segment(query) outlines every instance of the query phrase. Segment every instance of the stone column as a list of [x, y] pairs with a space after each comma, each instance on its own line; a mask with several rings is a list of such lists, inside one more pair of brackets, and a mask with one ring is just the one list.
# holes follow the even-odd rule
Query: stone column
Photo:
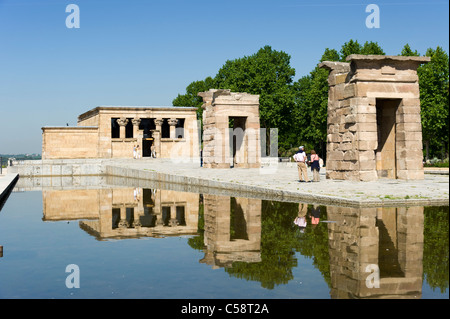
[[154, 121], [156, 128], [157, 131], [161, 132], [161, 127], [163, 123], [163, 119], [159, 118], [155, 119], [154, 120]]
[[178, 119], [173, 119], [173, 118], [168, 120], [168, 124], [170, 125], [170, 137], [171, 139], [175, 139], [176, 137], [176, 126], [178, 122]]
[[154, 201], [153, 214], [155, 215], [156, 219], [155, 226], [162, 226], [163, 224], [162, 218], [161, 199], [161, 192], [160, 190], [156, 190], [156, 192], [154, 195]]
[[138, 133], [139, 127], [141, 120], [140, 118], [134, 118], [132, 119], [133, 129], [133, 137], [136, 138], [138, 137]]
[[163, 119], [159, 118], [154, 120], [155, 125], [156, 129], [152, 132], [153, 142], [155, 146], [156, 157], [161, 157], [161, 127], [163, 123]]
[[178, 226], [178, 222], [176, 216], [176, 205], [171, 205], [170, 208], [170, 218], [169, 223], [171, 227], [173, 227]]
[[133, 227], [135, 228], [139, 228], [143, 225], [142, 224], [140, 221], [140, 216], [138, 212], [136, 211], [134, 212], [134, 216]]
[[120, 126], [120, 133], [119, 137], [121, 138], [125, 138], [126, 136], [126, 128], [125, 130], [127, 123], [128, 125], [128, 119], [126, 118], [120, 118], [116, 120], [118, 121], [117, 122]]
[[118, 227], [121, 228], [128, 228], [129, 226], [128, 222], [126, 218], [126, 207], [120, 207], [120, 220], [118, 224]]

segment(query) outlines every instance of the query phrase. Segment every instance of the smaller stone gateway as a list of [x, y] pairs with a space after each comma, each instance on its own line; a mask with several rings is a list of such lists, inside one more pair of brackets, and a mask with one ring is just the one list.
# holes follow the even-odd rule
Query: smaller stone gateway
[[422, 145], [422, 135], [419, 86], [417, 71], [418, 65], [431, 61], [428, 57], [367, 55], [351, 55], [346, 58], [349, 63], [324, 61], [318, 65], [330, 71], [328, 80], [329, 86], [327, 129], [327, 179], [371, 181], [384, 178], [415, 180], [424, 178]]
[[202, 97], [204, 102], [203, 107], [203, 167], [212, 168], [228, 168], [232, 167], [251, 168], [260, 168], [260, 137], [259, 96], [246, 93], [234, 93], [229, 90], [215, 89], [211, 89], [208, 91], [197, 94]]

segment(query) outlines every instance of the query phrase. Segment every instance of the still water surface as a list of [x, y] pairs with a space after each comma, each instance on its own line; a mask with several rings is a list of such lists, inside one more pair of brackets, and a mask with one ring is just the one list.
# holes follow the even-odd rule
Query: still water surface
[[[168, 190], [120, 187], [104, 189], [83, 189], [13, 192], [0, 213], [0, 244], [4, 249], [0, 262], [0, 298], [111, 298], [198, 299], [275, 299], [412, 298], [417, 299], [448, 298], [448, 256], [449, 250], [448, 207], [356, 208], [321, 206], [216, 195], [198, 194]], [[79, 288], [67, 288], [67, 281], [75, 283], [74, 272], [66, 269], [67, 265], [77, 265], [79, 270]]]

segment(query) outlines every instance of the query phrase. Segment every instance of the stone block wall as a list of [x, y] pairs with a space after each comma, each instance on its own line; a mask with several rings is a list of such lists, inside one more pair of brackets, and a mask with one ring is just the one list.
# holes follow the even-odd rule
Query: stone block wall
[[42, 159], [65, 159], [98, 158], [98, 127], [44, 127], [42, 130], [42, 138], [43, 142], [42, 147]]
[[[329, 70], [329, 86], [327, 128], [327, 179], [371, 181], [383, 177], [406, 179], [423, 179], [422, 154], [422, 144], [419, 89], [417, 66], [430, 60], [425, 57], [415, 57], [351, 55], [347, 59], [349, 63], [324, 61], [319, 66]], [[386, 121], [393, 121], [392, 127], [382, 127]], [[389, 107], [393, 110], [388, 112]]]

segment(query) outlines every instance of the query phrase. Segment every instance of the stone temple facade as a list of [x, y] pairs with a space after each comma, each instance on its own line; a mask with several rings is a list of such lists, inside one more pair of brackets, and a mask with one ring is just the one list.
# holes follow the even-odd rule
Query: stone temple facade
[[323, 61], [319, 66], [330, 71], [328, 80], [329, 88], [327, 128], [327, 178], [339, 180], [371, 181], [383, 178], [412, 180], [424, 178], [423, 163], [419, 86], [417, 71], [418, 66], [429, 61], [429, 57], [384, 56], [371, 55], [351, 55], [347, 57], [348, 63]]
[[77, 126], [47, 127], [42, 127], [42, 159], [76, 159], [99, 158], [134, 158], [134, 146], [139, 146], [140, 157], [151, 157], [153, 149], [157, 158], [199, 159], [199, 129], [195, 107], [161, 107], [157, 106], [137, 107], [107, 106], [100, 106], [81, 114], [78, 118]]

